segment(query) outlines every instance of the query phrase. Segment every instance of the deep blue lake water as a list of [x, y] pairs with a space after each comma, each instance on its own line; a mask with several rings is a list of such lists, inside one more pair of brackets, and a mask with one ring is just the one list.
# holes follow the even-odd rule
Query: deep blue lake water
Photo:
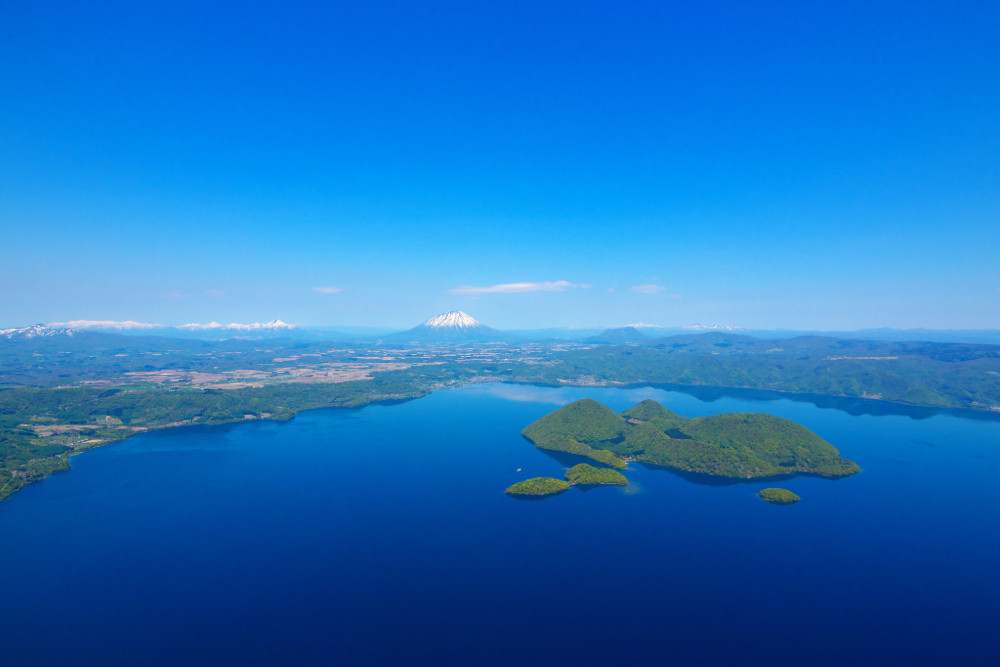
[[[660, 389], [543, 388], [517, 385], [483, 385], [443, 391], [407, 403], [304, 412], [291, 421], [170, 430], [144, 435], [74, 457], [72, 470], [26, 488], [0, 504], [0, 596], [0, 657], [5, 665], [300, 664], [583, 664], [610, 661], [644, 664], [996, 664], [1000, 653], [1000, 420], [890, 409], [887, 414], [851, 414], [859, 404], [811, 403], [753, 395], [699, 397]], [[688, 417], [734, 411], [765, 411], [798, 421], [834, 444], [864, 471], [841, 481], [808, 477], [711, 487], [631, 463], [629, 489], [603, 488], [529, 502], [507, 498], [502, 490], [518, 480], [541, 475], [561, 476], [566, 466], [520, 438], [521, 428], [560, 405], [589, 396], [619, 411], [649, 397]], [[769, 506], [754, 495], [766, 486], [783, 486], [803, 497], [794, 507]]]

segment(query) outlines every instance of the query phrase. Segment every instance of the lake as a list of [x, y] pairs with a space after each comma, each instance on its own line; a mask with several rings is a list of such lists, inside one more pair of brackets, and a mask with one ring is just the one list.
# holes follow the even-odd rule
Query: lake
[[[493, 384], [445, 390], [405, 403], [301, 412], [294, 420], [167, 430], [146, 434], [72, 458], [73, 469], [28, 487], [0, 504], [2, 603], [0, 610], [0, 660], [9, 665], [308, 664], [584, 664], [610, 661], [646, 664], [996, 664], [1000, 644], [1000, 420], [827, 399], [810, 402], [747, 392], [684, 393], [661, 388], [554, 388]], [[737, 411], [768, 412], [797, 421], [822, 436], [863, 469], [856, 476], [836, 481], [807, 477], [718, 485], [696, 483], [670, 472], [630, 463], [628, 488], [571, 489], [560, 496], [529, 502], [508, 498], [502, 491], [516, 481], [542, 475], [561, 477], [566, 466], [521, 438], [521, 428], [555, 408], [587, 396], [620, 411], [648, 397], [687, 417]], [[796, 506], [771, 506], [754, 495], [767, 486], [787, 487], [803, 498]]]

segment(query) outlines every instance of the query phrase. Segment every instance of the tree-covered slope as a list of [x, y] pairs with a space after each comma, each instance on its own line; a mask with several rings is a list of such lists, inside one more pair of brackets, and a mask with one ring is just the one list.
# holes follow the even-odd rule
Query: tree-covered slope
[[816, 434], [795, 422], [779, 417], [763, 413], [729, 413], [690, 420], [683, 431], [691, 437], [709, 444], [740, 452], [758, 458], [761, 462], [761, 470], [771, 474], [781, 474], [789, 470], [829, 476], [845, 476], [859, 471], [857, 465], [840, 457], [838, 451]]
[[540, 448], [583, 456], [616, 468], [624, 468], [627, 463], [609, 451], [614, 445], [623, 441], [630, 425], [614, 411], [591, 399], [582, 399], [557, 410], [534, 422], [522, 431], [522, 435]]
[[585, 463], [580, 463], [568, 469], [565, 474], [567, 481], [572, 485], [592, 486], [601, 485], [626, 486], [629, 482], [620, 472], [606, 468], [598, 468]]
[[659, 403], [651, 399], [647, 399], [623, 412], [622, 416], [631, 421], [649, 422], [664, 430], [682, 427], [689, 419], [667, 409]]
[[541, 448], [578, 454], [615, 467], [625, 460], [634, 460], [690, 472], [736, 478], [753, 478], [798, 473], [835, 477], [851, 475], [859, 471], [857, 464], [840, 457], [838, 450], [814, 433], [790, 420], [762, 413], [734, 413], [691, 419], [673, 413], [654, 401], [644, 401], [619, 415], [591, 399], [583, 399], [538, 419], [523, 431], [524, 436]]
[[547, 477], [538, 477], [519, 482], [508, 487], [505, 492], [509, 495], [516, 496], [544, 496], [558, 494], [570, 488], [570, 482]]

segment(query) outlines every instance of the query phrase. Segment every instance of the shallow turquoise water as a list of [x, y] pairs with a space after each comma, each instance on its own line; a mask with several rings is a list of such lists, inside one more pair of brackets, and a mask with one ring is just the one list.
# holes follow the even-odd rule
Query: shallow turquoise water
[[[402, 404], [304, 412], [292, 421], [170, 430], [138, 437], [73, 458], [73, 470], [28, 487], [0, 505], [0, 570], [5, 574], [0, 629], [5, 664], [124, 664], [295, 663], [382, 664], [640, 661], [685, 664], [754, 664], [784, 660], [808, 664], [995, 664], [1000, 623], [1000, 420], [892, 409], [902, 414], [850, 414], [858, 404], [797, 402], [754, 394], [694, 396], [662, 389], [559, 389], [514, 385], [482, 385], [444, 391]], [[565, 465], [522, 440], [519, 430], [537, 417], [580, 397], [592, 397], [618, 410], [650, 397], [687, 417], [733, 411], [766, 411], [798, 421], [827, 439], [864, 471], [839, 482], [808, 477], [720, 486], [699, 485], [668, 472], [631, 465], [629, 489], [574, 490], [539, 502], [518, 502], [502, 494], [508, 484], [537, 475], [561, 476]], [[777, 484], [804, 498], [791, 508], [767, 505], [754, 494]]]

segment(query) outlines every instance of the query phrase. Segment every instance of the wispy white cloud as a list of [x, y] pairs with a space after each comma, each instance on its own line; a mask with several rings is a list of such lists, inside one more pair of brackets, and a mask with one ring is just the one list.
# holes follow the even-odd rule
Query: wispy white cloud
[[649, 294], [653, 295], [658, 294], [666, 290], [667, 288], [663, 286], [651, 283], [629, 287], [631, 291], [643, 294]]
[[646, 284], [631, 286], [629, 289], [633, 292], [650, 295], [661, 295], [667, 298], [680, 298], [680, 295], [675, 293], [662, 294], [668, 290], [667, 287], [653, 283], [648, 283]]
[[527, 282], [503, 284], [482, 287], [468, 286], [460, 286], [446, 291], [452, 294], [475, 295], [490, 293], [519, 293], [545, 291], [561, 292], [571, 288], [590, 288], [588, 284], [575, 284], [564, 280], [548, 282]]
[[209, 289], [204, 293], [208, 296], [213, 297], [222, 297], [225, 295], [223, 291], [213, 289]]
[[344, 288], [338, 287], [324, 286], [326, 287], [313, 287], [312, 290], [318, 293], [325, 294], [333, 294], [338, 293], [344, 291]]

